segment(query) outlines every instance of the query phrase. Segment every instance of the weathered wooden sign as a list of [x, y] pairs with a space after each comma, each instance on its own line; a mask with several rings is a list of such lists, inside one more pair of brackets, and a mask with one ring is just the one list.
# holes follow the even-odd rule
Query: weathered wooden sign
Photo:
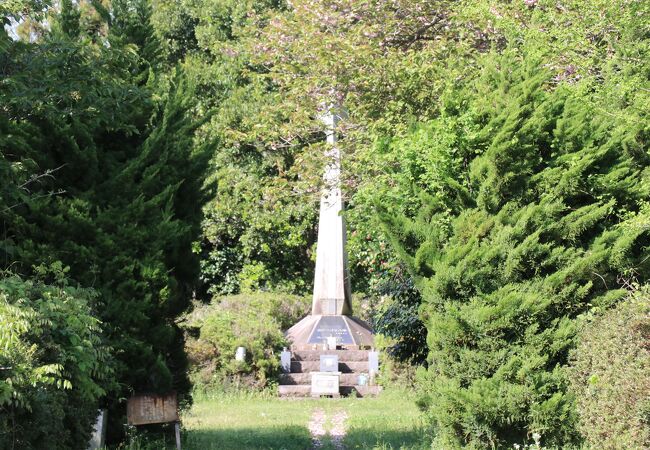
[[175, 422], [179, 422], [178, 409], [178, 405], [176, 393], [172, 393], [164, 395], [148, 394], [136, 395], [127, 400], [127, 420], [129, 425], [140, 425]]

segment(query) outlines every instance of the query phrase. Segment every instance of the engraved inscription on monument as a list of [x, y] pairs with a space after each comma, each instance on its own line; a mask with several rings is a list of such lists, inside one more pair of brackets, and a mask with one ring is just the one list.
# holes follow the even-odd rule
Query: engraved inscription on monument
[[127, 400], [127, 420], [130, 425], [144, 425], [149, 424], [175, 422], [179, 420], [177, 398], [175, 393], [164, 395], [147, 394], [134, 396]]
[[338, 355], [320, 355], [320, 372], [338, 372]]
[[312, 396], [321, 394], [330, 395], [339, 395], [339, 382], [340, 372], [311, 372], [312, 379], [311, 388], [311, 392]]
[[349, 328], [343, 318], [339, 316], [322, 316], [313, 331], [308, 341], [311, 344], [320, 344], [326, 342], [328, 337], [335, 337], [337, 340], [337, 344], [355, 344]]

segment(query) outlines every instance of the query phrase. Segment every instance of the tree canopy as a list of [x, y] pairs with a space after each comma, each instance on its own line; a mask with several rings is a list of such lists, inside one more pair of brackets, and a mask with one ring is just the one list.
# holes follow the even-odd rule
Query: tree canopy
[[[29, 418], [43, 413], [35, 401], [43, 395], [43, 408], [84, 410], [75, 427], [64, 413], [60, 448], [83, 448], [97, 406], [110, 408], [112, 444], [122, 438], [123, 399], [136, 391], [178, 391], [183, 402], [190, 402], [187, 356], [179, 319], [196, 304], [211, 302], [218, 325], [208, 340], [190, 336], [190, 351], [204, 366], [232, 372], [223, 354], [207, 363], [198, 343], [229, 351], [239, 340], [227, 327], [233, 322], [271, 337], [256, 343], [255, 371], [272, 374], [266, 346], [281, 343], [281, 298], [297, 299], [311, 292], [318, 203], [326, 161], [322, 110], [335, 103], [347, 111], [340, 128], [350, 267], [360, 310], [386, 338], [391, 357], [419, 366], [420, 403], [439, 448], [503, 448], [526, 443], [539, 433], [542, 445], [569, 448], [590, 439], [571, 366], [575, 350], [583, 368], [589, 324], [647, 288], [649, 200], [650, 3], [640, 0], [528, 0], [501, 2], [457, 0], [216, 0], [11, 0], [0, 3], [0, 232], [0, 344], [0, 390], [0, 448], [37, 448], [59, 423], [30, 429]], [[251, 311], [228, 304], [228, 298], [249, 299], [255, 309], [268, 293], [269, 321], [250, 324]], [[16, 422], [30, 431], [18, 439], [10, 430]]]

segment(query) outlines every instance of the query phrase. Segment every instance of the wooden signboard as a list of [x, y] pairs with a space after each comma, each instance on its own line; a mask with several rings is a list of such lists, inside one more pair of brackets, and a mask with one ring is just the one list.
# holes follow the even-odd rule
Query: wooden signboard
[[175, 422], [179, 422], [178, 409], [178, 405], [176, 393], [172, 393], [164, 395], [146, 394], [132, 396], [127, 403], [127, 420], [129, 425], [140, 425]]

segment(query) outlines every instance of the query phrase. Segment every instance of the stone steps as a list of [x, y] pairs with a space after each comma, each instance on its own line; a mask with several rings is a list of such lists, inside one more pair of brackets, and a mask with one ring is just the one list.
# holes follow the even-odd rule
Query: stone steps
[[[340, 391], [341, 395], [346, 396], [368, 397], [377, 396], [380, 392], [382, 388], [379, 386], [359, 386], [355, 385], [353, 386], [340, 386]], [[278, 393], [280, 397], [293, 398], [311, 397], [311, 385], [278, 385]]]
[[[368, 373], [369, 366], [367, 360], [365, 361], [353, 361], [339, 362], [338, 370], [343, 373]], [[321, 370], [320, 369], [320, 361], [313, 360], [303, 361], [297, 361], [293, 360], [291, 363], [291, 373], [307, 373]]]
[[337, 355], [340, 363], [343, 362], [357, 362], [368, 361], [368, 356], [369, 350], [301, 350], [297, 351], [294, 351], [292, 355], [292, 360], [299, 361], [320, 361], [320, 355]]
[[338, 359], [338, 371], [341, 372], [340, 379], [340, 394], [345, 396], [349, 395], [361, 397], [378, 395], [382, 388], [378, 386], [357, 385], [358, 377], [361, 373], [368, 374], [369, 370], [368, 354], [369, 350], [350, 349], [332, 350], [299, 350], [293, 349], [291, 357], [290, 373], [284, 373], [280, 375], [279, 380], [278, 393], [280, 397], [311, 397], [311, 372], [320, 372], [320, 355], [336, 355]]
[[[294, 373], [282, 374], [280, 375], [279, 384], [282, 385], [311, 385], [311, 373], [307, 372], [308, 373]], [[354, 373], [345, 373], [340, 375], [339, 382], [340, 386], [353, 386], [357, 384], [357, 380], [358, 374]]]

